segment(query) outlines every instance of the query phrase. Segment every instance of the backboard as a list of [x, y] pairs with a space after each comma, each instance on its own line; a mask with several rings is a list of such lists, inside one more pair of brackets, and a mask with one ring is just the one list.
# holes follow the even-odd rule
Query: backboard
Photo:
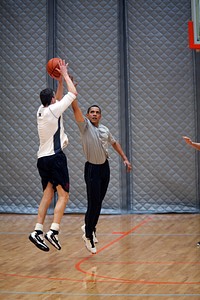
[[191, 11], [192, 21], [191, 19], [188, 23], [188, 28], [189, 44], [189, 48], [192, 49], [200, 50], [200, 0], [191, 0]]

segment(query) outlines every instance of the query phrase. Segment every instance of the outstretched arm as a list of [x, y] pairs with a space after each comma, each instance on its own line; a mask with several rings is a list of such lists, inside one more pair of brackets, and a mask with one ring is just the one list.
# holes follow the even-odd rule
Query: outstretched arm
[[197, 150], [200, 150], [200, 143], [192, 142], [192, 141], [189, 137], [183, 136], [183, 138], [187, 144], [188, 144]]
[[116, 142], [113, 144], [112, 145], [116, 152], [118, 152], [118, 153], [122, 158], [127, 169], [127, 172], [131, 171], [132, 167], [129, 161], [128, 160], [128, 159], [124, 153], [122, 149], [120, 144], [117, 142]]
[[[68, 62], [66, 65], [65, 60], [60, 60], [59, 65], [59, 69], [57, 69], [59, 72], [63, 77], [66, 83], [68, 92], [70, 92], [77, 96], [78, 93], [77, 92], [76, 87], [70, 77], [68, 71]], [[59, 77], [59, 82], [60, 92], [62, 88], [62, 84], [60, 78]]]
[[[84, 117], [78, 103], [78, 101], [76, 98], [72, 103], [72, 107], [74, 114], [76, 122], [84, 122]], [[69, 74], [70, 77], [72, 81], [75, 86], [76, 87], [78, 83], [76, 83], [74, 82], [74, 78], [73, 76]]]
[[80, 108], [78, 104], [78, 100], [76, 99], [72, 102], [71, 106], [72, 104], [72, 107], [74, 114], [76, 122], [84, 122], [84, 117]]
[[64, 77], [60, 76], [58, 82], [58, 86], [56, 91], [56, 95], [55, 96], [56, 100], [61, 100], [63, 96], [63, 78]]

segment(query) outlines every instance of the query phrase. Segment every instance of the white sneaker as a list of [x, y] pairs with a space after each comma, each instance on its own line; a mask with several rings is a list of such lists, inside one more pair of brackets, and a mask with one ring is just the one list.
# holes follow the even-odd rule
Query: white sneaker
[[86, 239], [85, 233], [82, 237], [85, 242], [85, 245], [88, 251], [89, 251], [93, 254], [96, 254], [97, 251], [95, 246], [93, 240], [91, 240], [87, 238]]
[[[93, 241], [94, 243], [98, 243], [98, 240], [95, 233], [93, 231]], [[81, 228], [84, 234], [85, 234], [85, 224], [81, 226]]]

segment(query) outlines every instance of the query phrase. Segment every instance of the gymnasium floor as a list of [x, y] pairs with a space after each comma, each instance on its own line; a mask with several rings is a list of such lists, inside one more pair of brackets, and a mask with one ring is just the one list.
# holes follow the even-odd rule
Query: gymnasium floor
[[[101, 215], [99, 221], [97, 235], [99, 242], [97, 246], [97, 254], [92, 255], [85, 248], [80, 227], [83, 223], [84, 215], [64, 215], [61, 226], [60, 240], [62, 247], [61, 252], [50, 246], [50, 252], [44, 252], [35, 247], [28, 239], [29, 234], [34, 228], [36, 216], [30, 215], [0, 214], [0, 300], [7, 300], [18, 299], [23, 300], [42, 299], [57, 300], [66, 299], [75, 300], [128, 299], [141, 300], [170, 299], [183, 300], [188, 299], [195, 300], [200, 299], [200, 249], [195, 245], [200, 239], [200, 215], [186, 214], [140, 215]], [[52, 221], [52, 216], [47, 216], [45, 227], [46, 232]]]

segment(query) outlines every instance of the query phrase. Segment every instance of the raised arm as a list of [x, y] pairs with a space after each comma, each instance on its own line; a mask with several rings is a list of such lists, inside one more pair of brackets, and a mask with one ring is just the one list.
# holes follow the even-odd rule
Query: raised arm
[[183, 138], [187, 144], [196, 149], [196, 150], [200, 150], [200, 143], [192, 142], [192, 141], [189, 137], [183, 136]]
[[[76, 95], [76, 97], [78, 93], [77, 92], [76, 87], [72, 81], [69, 75], [68, 70], [68, 62], [66, 65], [65, 60], [60, 60], [59, 65], [59, 69], [57, 69], [63, 77], [66, 83], [68, 92], [70, 92]], [[62, 84], [60, 80], [59, 83], [60, 89], [62, 88]]]
[[78, 104], [78, 100], [76, 99], [72, 102], [71, 106], [72, 104], [72, 107], [74, 114], [76, 122], [84, 122], [84, 117], [82, 112]]
[[132, 167], [129, 161], [128, 160], [128, 159], [124, 153], [122, 149], [120, 144], [117, 142], [116, 142], [113, 144], [112, 145], [114, 149], [122, 158], [125, 165], [127, 169], [127, 172], [131, 171]]
[[[78, 101], [76, 98], [72, 103], [72, 107], [74, 114], [76, 122], [84, 122], [84, 117], [78, 103]], [[69, 74], [70, 77], [72, 81], [75, 86], [76, 87], [78, 83], [75, 83], [74, 80], [73, 76]]]
[[58, 80], [58, 86], [56, 91], [56, 95], [55, 96], [56, 100], [61, 100], [63, 96], [63, 78], [61, 75], [60, 78]]

